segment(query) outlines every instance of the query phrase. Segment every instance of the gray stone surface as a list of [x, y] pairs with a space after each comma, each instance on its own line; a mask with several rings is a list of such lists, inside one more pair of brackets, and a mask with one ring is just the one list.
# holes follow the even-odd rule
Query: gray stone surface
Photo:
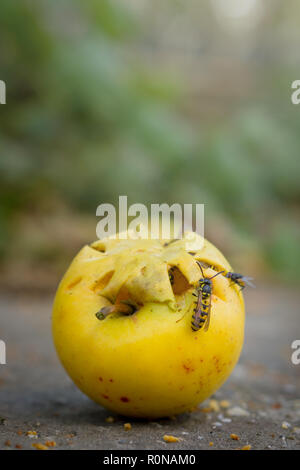
[[[51, 297], [16, 294], [2, 294], [0, 298], [0, 337], [7, 343], [7, 365], [0, 365], [0, 449], [15, 449], [16, 444], [26, 450], [32, 448], [34, 442], [56, 441], [56, 449], [236, 449], [248, 444], [254, 449], [300, 449], [300, 367], [291, 363], [291, 342], [300, 338], [299, 293], [279, 286], [264, 286], [246, 292], [247, 313], [246, 338], [242, 358], [228, 382], [215, 394], [214, 411], [202, 412], [201, 407], [209, 407], [209, 400], [196, 411], [171, 419], [165, 419], [152, 422], [133, 420], [116, 416], [114, 423], [107, 423], [106, 418], [112, 414], [90, 401], [69, 380], [56, 357], [51, 338]], [[179, 443], [168, 444], [163, 441], [164, 434], [171, 434], [182, 439]], [[229, 400], [229, 408], [218, 408], [221, 400]], [[131, 431], [125, 431], [123, 425], [130, 420], [132, 425]], [[27, 436], [26, 432], [32, 430], [37, 431], [37, 438]], [[230, 438], [231, 432], [239, 436], [239, 442]]]

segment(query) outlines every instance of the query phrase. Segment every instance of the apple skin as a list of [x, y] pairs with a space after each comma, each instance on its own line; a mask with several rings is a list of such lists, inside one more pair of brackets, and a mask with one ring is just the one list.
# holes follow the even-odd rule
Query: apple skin
[[[195, 305], [193, 293], [201, 274], [196, 258], [214, 267], [204, 269], [205, 277], [210, 277], [220, 270], [230, 271], [231, 267], [223, 256], [215, 247], [205, 240], [204, 246], [193, 256], [186, 251], [182, 240], [165, 249], [163, 243], [149, 240], [130, 241], [104, 240], [82, 248], [71, 264], [60, 284], [54, 301], [52, 322], [54, 343], [62, 365], [79, 389], [97, 403], [116, 413], [128, 416], [154, 419], [183, 413], [193, 408], [214, 393], [228, 378], [238, 360], [243, 345], [244, 329], [244, 302], [240, 290], [221, 274], [214, 278], [209, 329], [202, 328], [194, 333], [191, 328], [191, 319]], [[95, 315], [101, 308], [117, 301], [124, 280], [131, 298], [136, 294], [135, 302], [141, 301], [139, 309], [133, 315], [112, 314], [102, 321], [98, 320]], [[185, 285], [174, 297], [168, 274], [169, 265], [178, 266], [185, 277]], [[146, 268], [150, 271], [144, 280], [143, 273]]]

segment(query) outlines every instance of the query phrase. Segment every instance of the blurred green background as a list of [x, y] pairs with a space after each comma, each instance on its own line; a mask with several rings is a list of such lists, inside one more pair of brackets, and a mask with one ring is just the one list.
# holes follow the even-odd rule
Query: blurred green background
[[300, 276], [299, 227], [300, 179], [300, 108], [291, 104], [291, 82], [300, 78], [299, 59], [299, 28], [300, 4], [298, 0], [248, 0], [160, 1], [130, 0], [126, 2], [102, 0], [20, 1], [0, 0], [0, 77], [7, 85], [7, 105], [0, 105], [0, 254], [1, 282], [6, 286], [52, 287], [82, 244], [96, 239], [96, 207], [103, 202], [117, 203], [119, 195], [128, 195], [128, 203], [205, 203], [205, 235], [221, 249], [237, 270], [262, 279], [296, 282]]

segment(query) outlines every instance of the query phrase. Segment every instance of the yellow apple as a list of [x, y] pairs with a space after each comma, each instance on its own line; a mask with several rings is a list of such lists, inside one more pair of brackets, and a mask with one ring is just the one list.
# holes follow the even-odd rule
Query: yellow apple
[[[136, 417], [156, 418], [182, 413], [197, 405], [218, 389], [229, 376], [239, 357], [243, 342], [244, 328], [244, 302], [239, 288], [222, 274], [212, 279], [211, 309], [209, 327], [193, 331], [191, 325], [198, 284], [203, 275], [197, 261], [201, 263], [205, 277], [211, 277], [219, 271], [232, 271], [231, 267], [219, 250], [207, 241], [196, 235], [192, 251], [187, 237], [170, 242], [158, 240], [104, 239], [82, 248], [73, 261], [59, 285], [53, 308], [53, 336], [57, 352], [66, 371], [80, 389], [93, 400], [116, 413]], [[110, 307], [102, 317], [95, 314], [105, 307]]]

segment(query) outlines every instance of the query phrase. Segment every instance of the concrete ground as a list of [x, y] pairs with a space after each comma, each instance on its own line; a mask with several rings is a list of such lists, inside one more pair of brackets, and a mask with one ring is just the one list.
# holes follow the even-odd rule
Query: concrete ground
[[[228, 449], [234, 449], [249, 445], [254, 449], [300, 449], [300, 367], [291, 363], [291, 342], [300, 338], [299, 293], [280, 286], [261, 286], [246, 292], [247, 316], [245, 347], [239, 363], [229, 380], [215, 395], [212, 402], [208, 401], [192, 413], [179, 416], [175, 419], [166, 419], [149, 422], [128, 419], [116, 416], [114, 422], [110, 423], [105, 419], [112, 414], [90, 401], [68, 379], [57, 358], [51, 340], [51, 298], [43, 296], [33, 296], [18, 294], [1, 294], [0, 299], [0, 338], [7, 344], [7, 365], [0, 365], [0, 449], [33, 449], [32, 444], [54, 441], [57, 449]], [[182, 439], [176, 443], [165, 443], [163, 437], [166, 433]], [[132, 430], [126, 431], [123, 424], [130, 421]], [[230, 434], [236, 434], [240, 440], [232, 440]], [[35, 431], [36, 435], [27, 435], [27, 431]]]

